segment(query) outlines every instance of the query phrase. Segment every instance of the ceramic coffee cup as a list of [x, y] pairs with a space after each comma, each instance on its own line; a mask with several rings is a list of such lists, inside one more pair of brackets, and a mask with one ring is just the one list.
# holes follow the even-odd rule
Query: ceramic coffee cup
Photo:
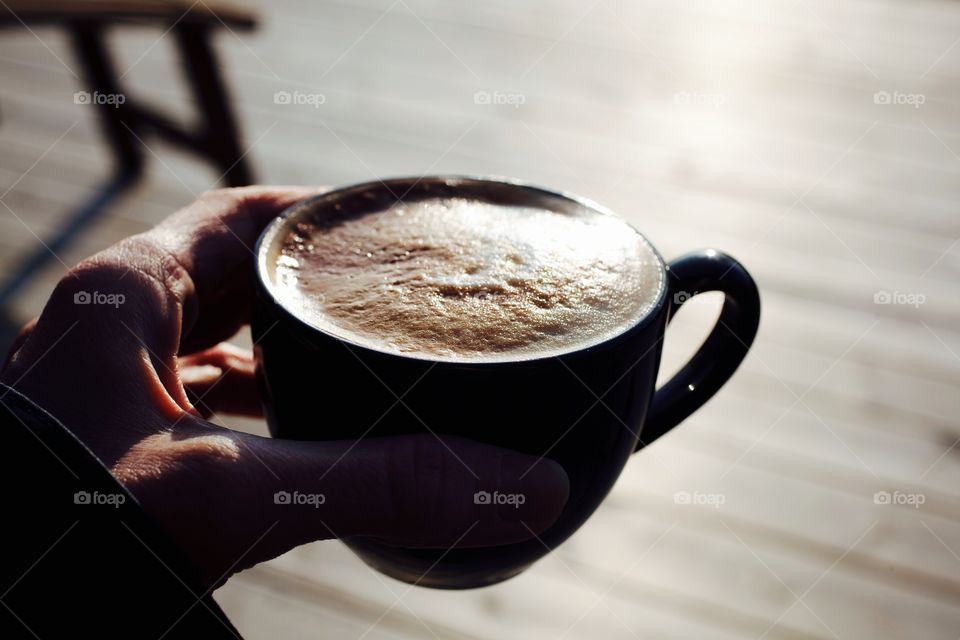
[[[426, 424], [436, 431], [552, 459], [564, 467], [570, 482], [569, 499], [558, 520], [537, 538], [525, 542], [490, 548], [414, 549], [391, 546], [373, 538], [353, 537], [344, 542], [372, 567], [399, 580], [437, 588], [468, 588], [493, 584], [516, 575], [564, 541], [584, 523], [609, 492], [631, 455], [669, 431], [707, 401], [731, 376], [745, 356], [759, 327], [760, 301], [756, 284], [738, 261], [716, 250], [701, 250], [665, 263], [655, 250], [662, 277], [656, 302], [643, 317], [605, 341], [556, 355], [492, 361], [449, 361], [409, 355], [356, 343], [299, 319], [274, 296], [275, 260], [286, 233], [299, 218], [327, 211], [389, 205], [402, 193], [404, 201], [436, 197], [469, 197], [500, 204], [533, 202], [546, 208], [574, 201], [606, 215], [613, 215], [595, 204], [570, 195], [507, 180], [441, 176], [378, 181], [334, 190], [291, 207], [264, 231], [256, 248], [256, 295], [251, 321], [268, 425], [275, 438], [338, 440], [427, 432]], [[725, 301], [714, 329], [686, 366], [656, 391], [656, 383], [664, 334], [671, 317], [690, 297], [709, 291], [722, 292]], [[316, 430], [318, 411], [322, 412], [324, 429]], [[496, 499], [480, 494], [474, 500]]]

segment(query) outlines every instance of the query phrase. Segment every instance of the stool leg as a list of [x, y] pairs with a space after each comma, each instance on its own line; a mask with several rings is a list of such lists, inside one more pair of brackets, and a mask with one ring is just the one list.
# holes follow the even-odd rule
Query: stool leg
[[116, 173], [129, 173], [139, 175], [143, 170], [144, 158], [142, 146], [131, 131], [139, 128], [132, 100], [123, 94], [115, 68], [105, 46], [105, 32], [101, 25], [90, 23], [76, 23], [71, 26], [72, 43], [79, 60], [86, 85], [92, 96], [97, 93], [108, 96], [125, 96], [122, 104], [103, 102], [92, 104], [98, 113], [101, 129], [109, 144], [116, 164]]
[[239, 133], [234, 115], [228, 103], [227, 93], [216, 63], [216, 57], [210, 42], [212, 32], [208, 25], [189, 24], [181, 23], [176, 29], [184, 69], [193, 92], [199, 103], [202, 119], [200, 137], [205, 143], [204, 151], [223, 173], [222, 179], [230, 186], [242, 186], [254, 183], [252, 171], [239, 144]]

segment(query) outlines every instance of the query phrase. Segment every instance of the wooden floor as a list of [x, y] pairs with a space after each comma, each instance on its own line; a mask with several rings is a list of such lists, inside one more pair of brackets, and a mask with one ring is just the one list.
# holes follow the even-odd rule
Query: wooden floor
[[[438, 0], [274, 0], [258, 8], [264, 26], [242, 40], [226, 32], [218, 40], [257, 173], [262, 182], [340, 184], [393, 175], [450, 172], [508, 175], [581, 193], [627, 216], [669, 257], [703, 246], [720, 247], [743, 260], [763, 291], [764, 315], [755, 349], [723, 392], [676, 431], [635, 458], [605, 504], [578, 534], [527, 573], [501, 586], [470, 592], [439, 592], [403, 585], [373, 573], [337, 542], [311, 544], [235, 577], [215, 596], [247, 638], [957, 638], [960, 634], [960, 328], [960, 4], [946, 1], [788, 0], [677, 3], [621, 0], [442, 2]], [[73, 64], [60, 33], [8, 31], [0, 39], [0, 270], [49, 231], [109, 170], [89, 108], [74, 104]], [[47, 270], [10, 310], [21, 320], [37, 313], [65, 264], [154, 223], [215, 182], [214, 170], [151, 142], [150, 177]], [[189, 116], [167, 41], [155, 30], [130, 30], [114, 39], [132, 91]], [[681, 310], [666, 340], [664, 374], [675, 370], [699, 342], [717, 313], [716, 299]], [[296, 100], [324, 103], [288, 105], [273, 102], [281, 90]], [[262, 431], [262, 425], [228, 420], [231, 425]], [[886, 291], [892, 304], [875, 303]]]

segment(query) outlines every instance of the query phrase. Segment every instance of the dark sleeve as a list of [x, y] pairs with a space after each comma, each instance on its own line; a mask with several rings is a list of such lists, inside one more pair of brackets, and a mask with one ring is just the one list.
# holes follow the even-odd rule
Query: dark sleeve
[[83, 443], [54, 418], [13, 389], [0, 384], [0, 426], [2, 430], [0, 470], [3, 521], [0, 556], [0, 638], [201, 638], [239, 638], [239, 635], [196, 576], [195, 571], [161, 529]]

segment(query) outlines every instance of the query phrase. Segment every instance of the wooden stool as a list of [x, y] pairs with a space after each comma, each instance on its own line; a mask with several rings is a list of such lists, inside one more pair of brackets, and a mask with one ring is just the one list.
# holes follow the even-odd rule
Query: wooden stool
[[[238, 129], [210, 40], [214, 29], [249, 31], [257, 24], [251, 13], [210, 0], [195, 2], [172, 0], [6, 0], [0, 11], [0, 27], [55, 27], [67, 30], [82, 71], [84, 86], [88, 96], [124, 96], [122, 103], [91, 100], [90, 104], [96, 109], [102, 132], [111, 150], [114, 166], [113, 173], [98, 193], [73, 212], [56, 235], [24, 259], [9, 280], [0, 287], [0, 305], [4, 305], [27, 280], [70, 242], [73, 237], [105, 210], [107, 205], [136, 183], [142, 175], [145, 163], [144, 147], [140, 140], [152, 134], [209, 160], [222, 174], [221, 180], [228, 186], [241, 186], [254, 182], [252, 171], [239, 144]], [[168, 30], [176, 37], [180, 59], [188, 84], [199, 105], [198, 124], [194, 129], [183, 128], [169, 117], [129, 95], [124, 89], [106, 45], [107, 31], [116, 25], [142, 25]]]

